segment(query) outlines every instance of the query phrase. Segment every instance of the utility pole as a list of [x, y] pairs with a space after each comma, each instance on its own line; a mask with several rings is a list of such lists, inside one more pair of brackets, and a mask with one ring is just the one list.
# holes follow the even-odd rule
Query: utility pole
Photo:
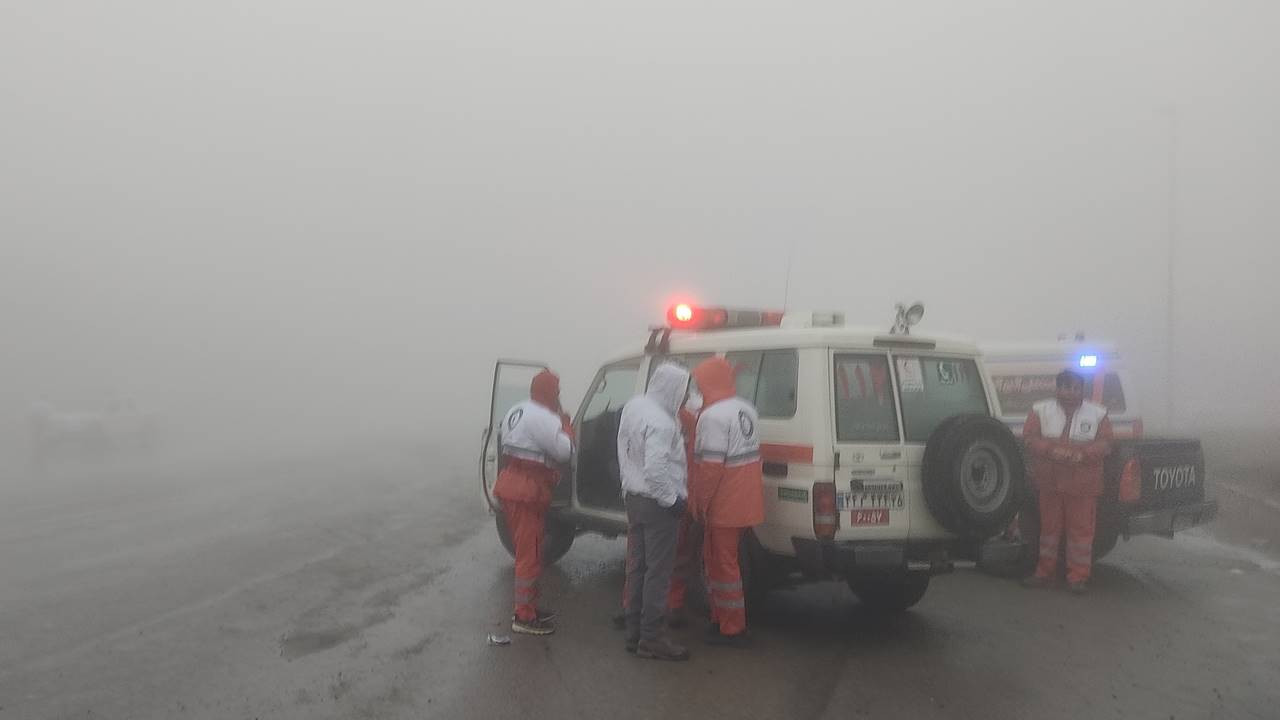
[[1166, 108], [1168, 116], [1167, 204], [1166, 233], [1167, 238], [1166, 319], [1166, 420], [1167, 429], [1171, 430], [1176, 419], [1177, 373], [1175, 302], [1175, 272], [1177, 251], [1178, 163], [1178, 111], [1176, 105], [1171, 105]]

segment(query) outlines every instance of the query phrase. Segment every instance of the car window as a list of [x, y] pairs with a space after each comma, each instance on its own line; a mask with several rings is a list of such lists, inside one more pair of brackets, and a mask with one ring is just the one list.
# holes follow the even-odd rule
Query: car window
[[764, 352], [762, 357], [755, 399], [755, 404], [760, 417], [783, 418], [792, 417], [796, 414], [798, 386], [798, 353], [794, 350], [773, 350]]
[[610, 410], [620, 410], [622, 406], [636, 394], [636, 383], [639, 372], [638, 362], [607, 366], [597, 377], [586, 404], [580, 422], [587, 422]]
[[[1101, 400], [1110, 413], [1120, 414], [1126, 411], [1126, 402], [1120, 377], [1115, 373], [1107, 373], [1104, 378], [1104, 382]], [[1092, 397], [1092, 388], [1087, 388], [1086, 392]]]
[[726, 353], [725, 358], [734, 368], [735, 374], [736, 394], [749, 402], [755, 403], [756, 391], [760, 372], [762, 355], [762, 351], [737, 351]]
[[754, 404], [760, 417], [787, 418], [795, 416], [798, 385], [798, 353], [794, 350], [783, 349], [763, 351], [739, 351], [727, 353], [725, 357], [735, 369], [736, 395]]
[[[1056, 374], [1011, 374], [1009, 375], [993, 375], [993, 383], [1000, 402], [1001, 412], [1003, 416], [1025, 416], [1036, 402], [1054, 397], [1055, 391]], [[1123, 413], [1126, 409], [1126, 402], [1121, 380], [1117, 373], [1112, 372], [1104, 374], [1101, 402], [1112, 413]], [[1089, 375], [1085, 378], [1085, 398], [1093, 398], [1096, 376]]]
[[924, 442], [943, 421], [953, 416], [963, 414], [986, 414], [988, 410], [982, 379], [975, 361], [968, 359], [935, 358], [920, 356], [896, 356], [895, 360], [904, 424], [904, 434], [907, 442]]
[[836, 411], [837, 440], [843, 442], [897, 442], [899, 438], [895, 401], [889, 377], [888, 359], [883, 355], [836, 354], [833, 379]]

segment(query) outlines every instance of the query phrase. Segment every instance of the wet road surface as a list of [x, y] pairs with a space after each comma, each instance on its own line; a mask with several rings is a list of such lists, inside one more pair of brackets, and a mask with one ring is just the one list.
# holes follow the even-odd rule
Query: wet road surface
[[0, 518], [0, 718], [804, 718], [1275, 718], [1280, 699], [1280, 564], [1193, 531], [1173, 541], [1145, 538], [1121, 545], [1097, 570], [1092, 593], [1083, 599], [1055, 591], [1030, 591], [969, 569], [938, 578], [915, 610], [886, 619], [863, 611], [843, 584], [827, 583], [773, 591], [752, 615], [756, 647], [746, 651], [701, 646], [698, 625], [680, 633], [695, 653], [690, 663], [643, 662], [622, 652], [622, 636], [608, 625], [620, 593], [622, 542], [586, 536], [545, 576], [543, 603], [561, 611], [558, 634], [545, 638], [515, 637], [507, 648], [486, 645], [488, 632], [508, 633], [511, 563], [477, 501], [466, 470], [440, 471], [424, 453], [400, 450], [221, 463], [202, 470], [153, 469], [51, 479], [44, 487], [8, 487]]

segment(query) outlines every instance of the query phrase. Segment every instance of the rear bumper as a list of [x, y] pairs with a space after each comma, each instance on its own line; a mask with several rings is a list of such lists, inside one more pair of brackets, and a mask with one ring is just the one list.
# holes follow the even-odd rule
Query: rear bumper
[[1207, 523], [1214, 519], [1218, 512], [1218, 502], [1212, 500], [1203, 502], [1181, 505], [1174, 507], [1135, 513], [1124, 518], [1121, 531], [1126, 536], [1149, 534], [1170, 537], [1177, 531]]
[[946, 545], [872, 541], [822, 541], [811, 538], [793, 537], [792, 542], [797, 563], [806, 576], [817, 578], [836, 576], [846, 577], [867, 573], [925, 572], [932, 575], [949, 572], [953, 569], [952, 554]]

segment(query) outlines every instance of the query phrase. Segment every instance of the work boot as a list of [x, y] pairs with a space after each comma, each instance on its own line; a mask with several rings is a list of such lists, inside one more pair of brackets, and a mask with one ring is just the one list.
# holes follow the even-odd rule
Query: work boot
[[737, 634], [727, 635], [720, 633], [718, 627], [713, 627], [706, 635], [705, 642], [709, 645], [722, 646], [743, 649], [751, 647], [752, 643], [752, 639], [746, 631]]
[[555, 629], [554, 625], [550, 622], [535, 618], [527, 621], [516, 618], [512, 620], [512, 632], [531, 635], [548, 635], [554, 633]]
[[1072, 582], [1068, 584], [1068, 590], [1072, 593], [1078, 595], [1085, 595], [1088, 591], [1087, 581], [1079, 581], [1077, 582]]
[[1023, 587], [1031, 589], [1044, 589], [1052, 587], [1054, 583], [1053, 579], [1036, 575], [1032, 575], [1025, 578], [1021, 581]]
[[675, 630], [683, 629], [688, 623], [688, 613], [684, 607], [679, 607], [668, 611], [666, 621], [668, 628]]
[[613, 616], [611, 620], [612, 625], [615, 630], [626, 630], [626, 617], [625, 613], [620, 613]]
[[662, 660], [680, 661], [689, 660], [690, 654], [686, 648], [671, 641], [664, 637], [651, 640], [642, 640], [637, 644], [636, 656], [640, 658]]

